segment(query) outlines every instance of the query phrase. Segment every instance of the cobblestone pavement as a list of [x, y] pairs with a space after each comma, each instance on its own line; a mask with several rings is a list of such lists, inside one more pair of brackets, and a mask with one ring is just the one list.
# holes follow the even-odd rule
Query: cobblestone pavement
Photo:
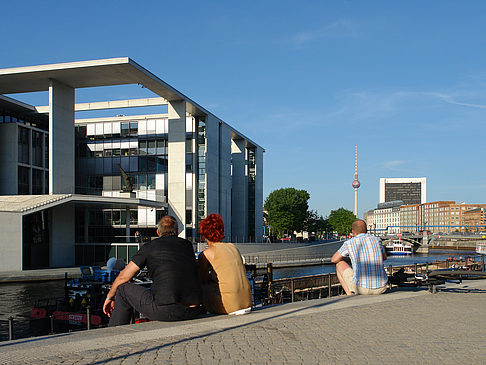
[[351, 298], [341, 297], [290, 304], [256, 311], [247, 316], [235, 317], [221, 316], [174, 324], [165, 324], [153, 322], [142, 325], [99, 330], [56, 338], [32, 339], [0, 344], [0, 363], [45, 364], [205, 364], [271, 363], [326, 364], [342, 363], [347, 364], [486, 364], [486, 281], [469, 281], [462, 285], [449, 284], [437, 294], [430, 294], [425, 291], [399, 291], [375, 297], [356, 296]]

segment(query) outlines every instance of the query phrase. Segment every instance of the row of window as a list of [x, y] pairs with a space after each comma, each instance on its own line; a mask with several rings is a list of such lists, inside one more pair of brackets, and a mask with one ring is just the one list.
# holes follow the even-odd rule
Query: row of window
[[[18, 195], [27, 195], [31, 194], [35, 195], [48, 194], [48, 173], [38, 169], [21, 166], [18, 166]], [[32, 183], [32, 193], [30, 190], [30, 186]]]

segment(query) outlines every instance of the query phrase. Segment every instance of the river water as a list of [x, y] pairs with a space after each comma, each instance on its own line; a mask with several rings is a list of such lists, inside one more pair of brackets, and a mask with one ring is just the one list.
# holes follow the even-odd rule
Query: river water
[[[55, 298], [59, 298], [64, 296], [64, 280], [54, 281], [34, 283], [22, 283], [0, 284], [0, 341], [7, 339], [8, 321], [8, 317], [14, 316], [17, 328], [22, 327], [21, 322], [25, 323], [32, 307], [38, 299]], [[385, 266], [394, 265], [392, 266], [409, 265], [415, 263], [422, 263], [431, 262], [435, 260], [444, 260], [451, 256], [455, 256], [457, 258], [461, 256], [474, 256], [474, 252], [470, 251], [461, 251], [431, 250], [429, 254], [416, 254], [409, 256], [391, 256], [384, 262]], [[317, 266], [309, 266], [289, 268], [274, 269], [274, 279], [333, 273], [335, 272], [335, 265], [319, 265]]]

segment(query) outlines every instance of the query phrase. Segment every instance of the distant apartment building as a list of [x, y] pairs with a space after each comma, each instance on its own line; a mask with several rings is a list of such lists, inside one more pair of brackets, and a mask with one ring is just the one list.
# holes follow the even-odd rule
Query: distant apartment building
[[394, 201], [396, 202], [379, 203], [377, 209], [371, 210], [365, 213], [365, 217], [364, 219], [367, 225], [369, 231], [373, 233], [397, 233], [401, 232], [400, 227], [400, 207], [404, 203], [400, 201]]
[[465, 227], [466, 231], [484, 231], [486, 226], [486, 215], [485, 208], [486, 207], [482, 206], [477, 208], [473, 208], [465, 211], [463, 214], [463, 223]]
[[416, 233], [418, 230], [417, 226], [420, 219], [419, 220], [420, 215], [419, 210], [420, 204], [412, 204], [408, 205], [400, 206], [400, 218], [401, 232], [407, 232]]
[[379, 202], [382, 203], [396, 201], [403, 201], [404, 205], [417, 204], [424, 204], [426, 201], [426, 180], [425, 176], [420, 178], [380, 178], [379, 197]]
[[423, 204], [413, 204], [400, 207], [400, 219], [403, 232], [418, 232], [421, 230], [427, 230], [433, 233], [446, 232], [460, 232], [481, 230], [481, 225], [485, 226], [484, 215], [481, 210], [485, 210], [486, 204], [470, 204], [460, 203], [458, 204], [454, 201], [436, 201]]

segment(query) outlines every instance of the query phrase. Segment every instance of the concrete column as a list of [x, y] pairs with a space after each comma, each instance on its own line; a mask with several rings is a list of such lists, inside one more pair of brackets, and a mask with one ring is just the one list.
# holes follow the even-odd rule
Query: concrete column
[[177, 219], [179, 225], [180, 237], [185, 238], [186, 212], [186, 146], [186, 102], [184, 101], [173, 101], [168, 103], [168, 196], [168, 213]]
[[262, 242], [263, 236], [263, 149], [256, 146], [255, 151], [256, 174], [255, 179], [255, 238], [256, 242]]
[[232, 147], [232, 220], [232, 241], [237, 242], [242, 242], [247, 240], [248, 230], [248, 181], [246, 161], [246, 141], [242, 139], [233, 140]]
[[22, 271], [23, 240], [22, 215], [17, 213], [4, 212], [0, 212], [0, 221], [2, 224], [2, 233], [0, 236], [0, 247], [2, 247], [2, 253], [0, 256], [0, 272], [7, 271]]
[[231, 167], [231, 130], [228, 125], [222, 123], [220, 126], [220, 139], [219, 150], [220, 148], [219, 157], [220, 155], [219, 164], [219, 212], [223, 219], [225, 226], [225, 241], [231, 242], [232, 232], [231, 195], [232, 186]]
[[18, 127], [16, 123], [6, 123], [0, 125], [0, 165], [2, 170], [2, 174], [0, 174], [0, 195], [18, 195]]
[[55, 80], [51, 79], [49, 82], [49, 194], [68, 193], [74, 193], [75, 181], [75, 169], [74, 106], [75, 102], [74, 93], [74, 89]]

